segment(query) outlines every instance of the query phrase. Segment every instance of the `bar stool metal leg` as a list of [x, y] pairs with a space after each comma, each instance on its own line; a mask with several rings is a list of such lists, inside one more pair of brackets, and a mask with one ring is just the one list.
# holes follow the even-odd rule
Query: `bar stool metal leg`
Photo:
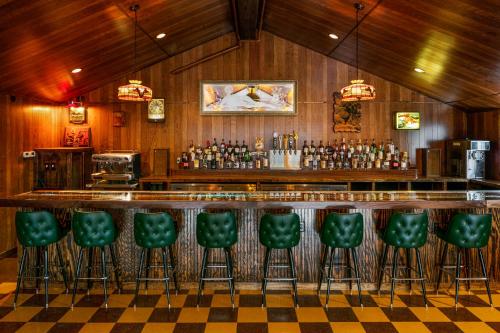
[[271, 250], [270, 248], [266, 248], [265, 258], [264, 263], [264, 274], [262, 284], [262, 306], [266, 308], [266, 295], [267, 281], [269, 270], [269, 265], [271, 254]]
[[145, 274], [146, 272], [145, 287], [147, 293], [148, 287], [148, 282], [150, 270], [151, 262], [151, 249], [147, 249], [146, 252], [146, 261]]
[[443, 252], [442, 252], [440, 264], [439, 263], [438, 276], [436, 286], [436, 294], [438, 294], [439, 290], [440, 282], [441, 284], [442, 275], [446, 259], [448, 250], [448, 243], [445, 243], [443, 248]]
[[232, 257], [231, 250], [232, 249], [228, 248], [228, 253], [227, 251], [229, 261], [231, 274], [232, 280], [232, 287], [233, 299], [235, 294], [235, 293], [234, 268], [233, 258]]
[[360, 306], [363, 307], [361, 289], [361, 285], [359, 271], [358, 260], [355, 248], [351, 248], [354, 265], [354, 269], [356, 280], [358, 291], [358, 295]]
[[177, 278], [177, 272], [175, 260], [173, 252], [172, 246], [169, 246], [168, 249], [170, 260], [170, 266], [172, 270], [173, 279], [175, 288], [176, 294], [179, 292], [179, 288]]
[[295, 307], [298, 307], [298, 300], [297, 281], [297, 277], [295, 265], [293, 255], [292, 249], [288, 248], [287, 250], [289, 262], [292, 273], [292, 283], [294, 291], [294, 303]]
[[48, 247], [46, 246], [43, 247], [44, 259], [44, 277], [45, 305], [46, 310], [48, 307], [49, 300], [48, 293], [49, 292], [48, 289], [49, 276], [48, 269]]
[[392, 309], [393, 305], [394, 295], [395, 283], [397, 275], [398, 264], [399, 254], [399, 248], [395, 246], [393, 253], [392, 273], [391, 280], [391, 288], [390, 295], [391, 293], [390, 302], [390, 306]]
[[385, 269], [389, 247], [387, 244], [384, 244], [384, 248], [383, 250], [381, 259], [380, 264], [380, 268], [379, 272], [377, 290], [380, 295], [380, 291], [382, 283], [385, 270]]
[[323, 279], [324, 272], [326, 264], [328, 250], [328, 246], [324, 245], [320, 262], [319, 273], [319, 278], [317, 290], [317, 294], [320, 295], [321, 291], [321, 287]]
[[461, 249], [457, 247], [456, 269], [455, 272], [455, 307], [458, 307], [459, 291], [459, 287], [460, 283], [459, 278], [460, 280], [461, 266]]
[[424, 277], [423, 270], [420, 253], [418, 248], [415, 248], [416, 254], [417, 263], [418, 267], [418, 271], [421, 284], [422, 292], [423, 297], [425, 306], [427, 307], [427, 303], [426, 290]]
[[73, 308], [76, 294], [77, 289], [78, 285], [78, 282], [81, 270], [82, 263], [83, 257], [83, 248], [80, 248], [78, 257], [77, 262], [75, 275], [74, 286], [73, 290], [71, 307]]
[[470, 256], [470, 251], [472, 250], [464, 248], [463, 250], [464, 254], [465, 263], [464, 267], [467, 279], [466, 282], [467, 291], [470, 292], [470, 288], [471, 282], [470, 284], [471, 275]]
[[93, 257], [94, 249], [92, 248], [88, 248], [87, 250], [88, 254], [87, 259], [88, 257], [87, 266], [87, 294], [90, 294], [90, 289], [92, 288], [92, 284], [91, 277], [92, 271]]
[[352, 267], [350, 257], [349, 249], [344, 249], [345, 254], [346, 258], [348, 279], [350, 293], [352, 296], [352, 274], [351, 269]]
[[168, 269], [167, 260], [167, 254], [165, 248], [162, 248], [162, 258], [164, 274], [164, 280], [166, 291], [166, 295], [168, 307], [170, 310], [171, 306], [170, 300], [169, 283]]
[[104, 300], [106, 310], [108, 307], [108, 301], [107, 286], [107, 282], [108, 278], [106, 266], [106, 258], [104, 246], [100, 248], [101, 256], [101, 264], [103, 284]]
[[406, 257], [407, 271], [407, 275], [409, 286], [410, 296], [412, 292], [412, 288], [411, 271], [411, 249], [407, 248], [405, 252], [406, 252]]
[[23, 247], [23, 251], [17, 279], [17, 283], [16, 288], [13, 305], [15, 309], [17, 301], [19, 292], [23, 278], [25, 268], [26, 264], [26, 261], [28, 253], [28, 249], [25, 247]]
[[140, 285], [140, 280], [142, 276], [142, 271], [144, 262], [144, 258], [146, 249], [142, 248], [141, 252], [138, 271], [136, 280], [136, 284], [134, 302], [134, 307], [136, 307], [138, 294]]
[[228, 282], [229, 287], [230, 291], [230, 296], [233, 309], [235, 307], [234, 300], [234, 287], [232, 271], [232, 267], [230, 255], [230, 249], [228, 248], [224, 248], [226, 265]]
[[205, 248], [204, 251], [202, 261], [202, 267], [200, 277], [198, 292], [197, 297], [197, 307], [199, 306], [201, 298], [201, 294], [204, 286], [204, 282], [206, 267], [208, 255], [208, 248]]
[[119, 293], [121, 293], [122, 289], [119, 274], [120, 273], [117, 259], [116, 254], [114, 250], [114, 245], [108, 245], [109, 249], [113, 266], [116, 283]]
[[36, 274], [35, 283], [35, 290], [38, 295], [39, 289], [39, 285], [41, 273], [40, 271], [41, 267], [42, 254], [41, 247], [36, 247], [35, 249], [36, 257], [35, 276]]
[[331, 248], [330, 253], [330, 257], [328, 270], [327, 277], [327, 292], [326, 296], [325, 307], [328, 307], [329, 297], [330, 296], [331, 284], [332, 279], [331, 279], [335, 253], [335, 248]]
[[489, 280], [487, 274], [484, 258], [482, 252], [482, 251], [479, 247], [478, 249], [478, 253], [482, 270], [483, 276], [485, 279], [485, 284], [489, 298], [490, 306], [493, 306], [492, 298], [489, 284]]
[[58, 243], [56, 243], [55, 246], [56, 246], [56, 250], [59, 263], [61, 272], [63, 279], [64, 284], [65, 286], [66, 292], [67, 294], [69, 289], [66, 271], [65, 266], [66, 266]]

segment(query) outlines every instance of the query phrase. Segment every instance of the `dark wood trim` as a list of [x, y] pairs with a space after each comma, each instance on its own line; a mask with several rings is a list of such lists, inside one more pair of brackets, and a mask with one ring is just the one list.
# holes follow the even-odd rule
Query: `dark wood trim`
[[9, 250], [5, 251], [1, 253], [0, 254], [0, 260], [3, 259], [7, 258], [12, 257], [17, 254], [17, 247], [16, 247]]
[[238, 44], [224, 49], [216, 52], [212, 54], [208, 55], [188, 64], [179, 67], [175, 69], [170, 72], [172, 74], [178, 74], [183, 72], [186, 70], [213, 59], [220, 56], [238, 49], [242, 46], [241, 45], [239, 41]]

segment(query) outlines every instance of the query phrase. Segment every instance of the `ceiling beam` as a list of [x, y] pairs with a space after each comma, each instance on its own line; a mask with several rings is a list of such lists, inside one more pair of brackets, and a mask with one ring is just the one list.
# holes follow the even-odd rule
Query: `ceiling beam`
[[241, 40], [258, 40], [262, 26], [264, 8], [265, 6], [265, 0], [232, 0], [233, 14], [236, 18], [235, 29]]

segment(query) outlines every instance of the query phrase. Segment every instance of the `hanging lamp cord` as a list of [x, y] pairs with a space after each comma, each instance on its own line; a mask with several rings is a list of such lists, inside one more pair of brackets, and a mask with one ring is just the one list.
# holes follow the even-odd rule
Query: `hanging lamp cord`
[[134, 25], [134, 75], [136, 71], [137, 53], [137, 9], [134, 9], [135, 22]]
[[359, 9], [357, 6], [356, 11], [356, 79], [359, 80], [359, 57], [358, 53], [359, 45], [359, 27], [358, 29], [359, 21]]

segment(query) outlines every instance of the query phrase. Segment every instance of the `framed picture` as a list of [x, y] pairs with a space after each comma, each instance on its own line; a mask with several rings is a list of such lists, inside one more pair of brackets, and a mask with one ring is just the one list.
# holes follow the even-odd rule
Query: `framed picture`
[[63, 142], [63, 146], [68, 147], [90, 147], [91, 143], [91, 129], [88, 127], [65, 127]]
[[69, 122], [73, 124], [82, 124], [86, 123], [87, 119], [87, 108], [80, 102], [74, 102], [68, 105], [69, 115]]
[[420, 112], [396, 112], [395, 115], [395, 128], [398, 130], [419, 130], [420, 128]]
[[208, 115], [212, 116], [217, 115], [271, 115], [292, 116], [297, 114], [297, 81], [287, 80], [289, 81], [200, 81], [200, 111], [201, 115]]
[[164, 122], [165, 120], [165, 108], [164, 99], [152, 99], [148, 104], [148, 121], [153, 122]]
[[125, 125], [125, 112], [121, 111], [114, 111], [113, 114], [113, 127], [124, 127]]

